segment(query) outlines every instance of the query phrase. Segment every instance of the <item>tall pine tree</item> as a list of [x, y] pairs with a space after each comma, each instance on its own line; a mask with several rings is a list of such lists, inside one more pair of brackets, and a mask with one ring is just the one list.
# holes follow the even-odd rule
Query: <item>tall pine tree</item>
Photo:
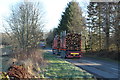
[[80, 8], [78, 3], [74, 1], [70, 1], [72, 2], [69, 2], [65, 10], [65, 12], [63, 12], [62, 19], [61, 17], [60, 23], [58, 27], [58, 28], [60, 31], [75, 32], [79, 32], [83, 31], [84, 22], [84, 18], [82, 17], [82, 13], [81, 8]]
[[[113, 36], [116, 37], [113, 35], [118, 34], [120, 33], [118, 31], [119, 29], [117, 28], [119, 21], [117, 20], [119, 12], [118, 13], [119, 6], [117, 5], [120, 5], [116, 2], [90, 2], [89, 6], [88, 7], [88, 14], [87, 25], [90, 37], [88, 42], [89, 44], [91, 49], [89, 50], [93, 49], [98, 51], [103, 50], [109, 51], [113, 49], [111, 48], [116, 48], [112, 45], [114, 45], [113, 41], [115, 40], [117, 42], [116, 40], [118, 40], [114, 38], [113, 40]], [[118, 35], [117, 35], [117, 37], [118, 39]], [[92, 46], [91, 44], [92, 42]], [[117, 30], [117, 33], [116, 32]]]

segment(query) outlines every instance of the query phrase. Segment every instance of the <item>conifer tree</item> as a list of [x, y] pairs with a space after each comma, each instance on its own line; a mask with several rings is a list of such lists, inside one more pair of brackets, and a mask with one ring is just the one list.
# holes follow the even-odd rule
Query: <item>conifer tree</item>
[[61, 18], [60, 23], [58, 27], [59, 30], [61, 31], [65, 31], [66, 30], [68, 32], [81, 32], [83, 28], [84, 22], [84, 18], [82, 17], [82, 13], [81, 8], [80, 8], [78, 3], [74, 1], [70, 1], [72, 2], [69, 2], [65, 10], [65, 12], [63, 12], [63, 14]]

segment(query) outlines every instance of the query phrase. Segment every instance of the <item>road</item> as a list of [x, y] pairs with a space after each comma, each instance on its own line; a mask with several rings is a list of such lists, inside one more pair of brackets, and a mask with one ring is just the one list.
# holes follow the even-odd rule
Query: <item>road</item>
[[7, 48], [3, 48], [1, 49], [0, 47], [0, 72], [5, 71], [3, 72], [7, 71], [7, 70], [9, 66], [8, 67], [7, 63], [9, 59], [9, 54], [11, 54], [12, 50], [6, 49]]
[[120, 79], [117, 78], [120, 78], [120, 74], [119, 76], [120, 72], [120, 69], [119, 68], [120, 64], [116, 63], [118, 62], [112, 62], [101, 60], [88, 57], [84, 57], [80, 59], [64, 59], [66, 60], [74, 64], [74, 65], [79, 67], [93, 74], [98, 78], [105, 78], [109, 80], [114, 80], [112, 79], [116, 80], [120, 80]]

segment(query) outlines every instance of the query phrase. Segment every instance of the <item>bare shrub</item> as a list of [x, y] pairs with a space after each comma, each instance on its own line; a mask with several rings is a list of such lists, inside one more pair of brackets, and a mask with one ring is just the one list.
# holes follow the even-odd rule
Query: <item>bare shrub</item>
[[43, 51], [38, 49], [39, 50], [32, 50], [28, 52], [22, 51], [15, 51], [18, 52], [13, 54], [11, 59], [9, 60], [8, 64], [12, 65], [10, 64], [20, 65], [24, 67], [31, 75], [38, 77], [42, 76], [38, 74], [43, 72], [42, 68], [46, 65], [46, 61], [44, 60], [42, 55]]

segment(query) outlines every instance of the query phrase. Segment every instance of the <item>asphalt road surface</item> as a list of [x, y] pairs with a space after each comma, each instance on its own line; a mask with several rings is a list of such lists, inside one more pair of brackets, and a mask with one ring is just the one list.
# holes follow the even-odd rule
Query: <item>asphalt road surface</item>
[[116, 80], [120, 80], [120, 67], [119, 69], [120, 65], [120, 64], [116, 63], [118, 62], [113, 62], [101, 60], [88, 57], [84, 57], [80, 59], [64, 59], [66, 60], [83, 69], [84, 69], [89, 72], [93, 74], [98, 78], [105, 78], [110, 80], [114, 80], [112, 79]]

